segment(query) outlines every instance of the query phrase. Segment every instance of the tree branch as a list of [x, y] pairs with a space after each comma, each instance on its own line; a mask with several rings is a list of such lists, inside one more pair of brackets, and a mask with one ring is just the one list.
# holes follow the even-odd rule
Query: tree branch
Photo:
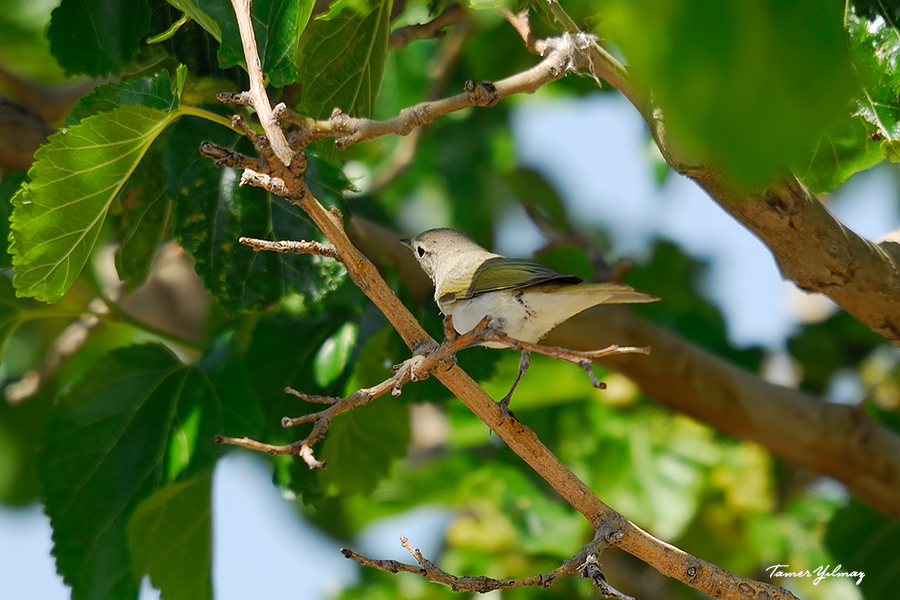
[[251, 0], [230, 0], [237, 19], [250, 81], [249, 102], [256, 111], [263, 129], [276, 156], [285, 166], [289, 166], [293, 153], [288, 144], [277, 120], [265, 91], [265, 85], [250, 12]]
[[661, 403], [728, 434], [759, 443], [790, 462], [828, 475], [842, 481], [854, 496], [888, 514], [900, 516], [900, 437], [872, 420], [856, 407], [829, 403], [804, 392], [768, 382], [639, 317], [627, 308], [610, 306], [587, 311], [556, 328], [546, 341], [579, 349], [626, 338], [631, 343], [653, 346], [653, 353], [638, 360], [626, 357], [613, 357], [599, 360], [602, 364], [626, 376]]
[[650, 103], [647, 96], [635, 88], [622, 65], [598, 45], [594, 43], [588, 67], [627, 97], [642, 115], [668, 164], [676, 171], [694, 180], [726, 211], [753, 233], [770, 249], [784, 278], [795, 282], [801, 289], [823, 293], [867, 326], [895, 344], [900, 345], [900, 244], [889, 239], [875, 244], [855, 234], [833, 217], [819, 200], [795, 176], [784, 179], [759, 190], [749, 191], [739, 189], [726, 179], [720, 171], [708, 165], [698, 165], [683, 157], [666, 134], [663, 117]]
[[417, 24], [401, 27], [391, 32], [389, 39], [389, 49], [401, 49], [413, 41], [443, 37], [444, 33], [443, 29], [464, 19], [466, 15], [465, 11], [457, 4], [449, 7], [432, 20], [422, 24]]
[[381, 121], [371, 119], [351, 117], [336, 108], [329, 119], [318, 121], [292, 111], [283, 105], [276, 106], [276, 116], [300, 127], [291, 137], [292, 147], [304, 147], [314, 141], [334, 136], [336, 146], [342, 149], [354, 144], [390, 134], [407, 135], [416, 128], [429, 124], [436, 119], [449, 113], [473, 106], [488, 107], [511, 95], [523, 93], [532, 93], [541, 87], [564, 76], [568, 72], [582, 67], [587, 55], [584, 51], [593, 38], [586, 34], [571, 35], [565, 34], [561, 37], [544, 40], [548, 51], [545, 58], [532, 68], [495, 82], [486, 81], [476, 82], [472, 80], [467, 81], [463, 93], [439, 100], [424, 102], [402, 110], [397, 117]]
[[[302, 440], [284, 445], [271, 445], [247, 438], [217, 436], [215, 442], [239, 446], [273, 455], [300, 454], [311, 468], [325, 468], [325, 463], [315, 459], [312, 446], [323, 439], [333, 417], [341, 413], [366, 404], [388, 392], [397, 397], [408, 382], [425, 379], [434, 369], [454, 365], [456, 352], [486, 342], [501, 344], [520, 351], [524, 350], [542, 354], [580, 366], [588, 375], [594, 387], [605, 387], [595, 376], [591, 367], [591, 361], [602, 357], [632, 353], [648, 354], [649, 348], [621, 347], [614, 344], [600, 350], [575, 351], [557, 347], [553, 348], [519, 341], [491, 328], [490, 318], [486, 317], [468, 333], [461, 335], [456, 334], [449, 315], [444, 322], [445, 339], [440, 345], [424, 354], [417, 354], [394, 368], [392, 376], [375, 386], [361, 389], [344, 398], [311, 395], [289, 388], [284, 390], [310, 403], [327, 404], [328, 409], [294, 418], [286, 417], [282, 418], [282, 426], [286, 428], [311, 422], [315, 425], [309, 435]], [[316, 242], [263, 242], [273, 248], [256, 248], [288, 252], [316, 253], [336, 257], [336, 250]]]
[[343, 555], [363, 566], [393, 573], [406, 572], [418, 574], [433, 582], [445, 585], [457, 592], [487, 593], [499, 589], [533, 586], [548, 588], [559, 579], [580, 571], [583, 578], [590, 578], [604, 597], [611, 597], [623, 600], [635, 600], [630, 596], [621, 593], [606, 582], [597, 559], [602, 549], [610, 545], [611, 540], [616, 538], [616, 533], [605, 530], [597, 530], [593, 540], [583, 547], [577, 555], [563, 562], [561, 566], [549, 572], [521, 578], [499, 580], [484, 576], [458, 576], [452, 575], [441, 569], [423, 555], [419, 549], [411, 546], [405, 536], [400, 536], [401, 545], [409, 551], [419, 565], [418, 567], [392, 560], [371, 559], [345, 547], [340, 550]]
[[[543, 341], [575, 349], [595, 348], [623, 340], [653, 349], [649, 356], [601, 358], [600, 363], [626, 376], [659, 402], [729, 435], [756, 442], [792, 463], [830, 476], [842, 482], [856, 498], [890, 515], [900, 516], [900, 436], [872, 421], [864, 412], [853, 406], [832, 404], [808, 393], [769, 382], [718, 357], [679, 336], [640, 317], [625, 306], [601, 306], [585, 311], [555, 328]], [[430, 298], [432, 284], [396, 235], [360, 218], [354, 218], [348, 227], [354, 242], [369, 256], [383, 256], [396, 267], [404, 283], [420, 299]]]
[[303, 254], [314, 254], [334, 259], [339, 260], [339, 256], [333, 246], [314, 241], [271, 241], [245, 237], [240, 237], [237, 242], [250, 247], [257, 251], [273, 251], [282, 253]]
[[[706, 561], [692, 556], [651, 536], [606, 505], [543, 445], [532, 430], [525, 427], [512, 416], [502, 421], [499, 408], [475, 382], [455, 364], [446, 370], [437, 369], [433, 374], [492, 429], [518, 455], [544, 479], [571, 505], [585, 516], [595, 530], [606, 527], [616, 532], [616, 545], [651, 565], [664, 574], [677, 579], [697, 589], [721, 598], [743, 599], [750, 595], [760, 596], [765, 594], [773, 600], [796, 597], [782, 588], [740, 577]], [[411, 349], [436, 345], [393, 293], [370, 261], [360, 253], [346, 235], [340, 215], [325, 209], [310, 192], [303, 181], [305, 166], [302, 153], [296, 153], [286, 162], [269, 161], [265, 178], [250, 176], [247, 181], [259, 185], [272, 184], [271, 189], [286, 190], [285, 197], [304, 211], [335, 247], [352, 281], [375, 303]], [[244, 41], [247, 64], [259, 64], [255, 46]], [[249, 6], [244, 2], [248, 14], [244, 18], [249, 22]]]

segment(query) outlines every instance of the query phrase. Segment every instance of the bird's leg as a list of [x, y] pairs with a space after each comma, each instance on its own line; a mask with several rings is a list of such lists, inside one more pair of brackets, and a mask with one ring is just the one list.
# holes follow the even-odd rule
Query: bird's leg
[[525, 373], [528, 369], [531, 361], [530, 356], [530, 352], [527, 350], [522, 350], [520, 357], [519, 370], [518, 374], [510, 390], [506, 396], [497, 403], [501, 411], [501, 425], [505, 420], [509, 413], [508, 407], [513, 393]]

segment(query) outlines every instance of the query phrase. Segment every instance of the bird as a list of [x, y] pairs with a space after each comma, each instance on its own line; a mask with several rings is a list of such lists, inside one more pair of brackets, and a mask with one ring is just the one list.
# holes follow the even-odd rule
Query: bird
[[[449, 228], [438, 228], [425, 231], [410, 239], [401, 240], [413, 253], [420, 266], [433, 282], [435, 288], [434, 299], [443, 315], [452, 317], [453, 328], [460, 334], [468, 333], [486, 317], [490, 317], [490, 327], [518, 341], [536, 344], [554, 327], [586, 309], [599, 304], [655, 302], [658, 298], [621, 283], [585, 283], [577, 276], [561, 273], [532, 261], [506, 257], [488, 251], [463, 232]], [[511, 396], [530, 365], [530, 353], [524, 349], [520, 356], [519, 372], [509, 393], [498, 402], [504, 420], [507, 415]], [[479, 345], [502, 349], [503, 344], [487, 341]]]

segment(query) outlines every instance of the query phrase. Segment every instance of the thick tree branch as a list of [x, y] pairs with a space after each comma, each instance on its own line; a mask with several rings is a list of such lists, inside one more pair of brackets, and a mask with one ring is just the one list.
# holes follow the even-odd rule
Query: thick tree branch
[[874, 422], [856, 407], [828, 403], [807, 393], [768, 382], [723, 360], [621, 307], [603, 307], [585, 312], [560, 326], [548, 336], [548, 341], [576, 348], [583, 348], [613, 340], [627, 339], [630, 343], [651, 345], [654, 351], [649, 355], [636, 360], [626, 357], [600, 358], [601, 363], [633, 380], [640, 388], [662, 403], [728, 434], [757, 442], [794, 464], [810, 468], [840, 480], [854, 496], [888, 514], [900, 516], [900, 437]]
[[740, 192], [711, 168], [687, 172], [718, 204], [758, 237], [771, 250], [783, 277], [795, 282], [801, 289], [823, 293], [867, 326], [895, 344], [900, 345], [900, 245], [895, 241], [871, 242], [854, 233], [837, 220], [809, 190], [793, 177], [756, 192]]
[[628, 98], [641, 114], [658, 144], [662, 154], [672, 168], [694, 180], [725, 210], [752, 232], [770, 249], [784, 278], [795, 282], [800, 288], [825, 294], [863, 323], [895, 344], [900, 345], [900, 245], [895, 241], [871, 242], [855, 234], [834, 218], [817, 198], [794, 177], [776, 182], [763, 189], [752, 191], [741, 190], [727, 180], [720, 171], [711, 166], [697, 164], [681, 156], [673, 141], [667, 137], [662, 114], [650, 104], [647, 96], [635, 88], [622, 64], [594, 43], [589, 68]]

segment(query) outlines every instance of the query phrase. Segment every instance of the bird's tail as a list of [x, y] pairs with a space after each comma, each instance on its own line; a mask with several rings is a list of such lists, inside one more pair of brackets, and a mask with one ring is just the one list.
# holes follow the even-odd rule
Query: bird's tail
[[625, 284], [617, 283], [593, 283], [591, 284], [582, 284], [571, 286], [560, 286], [552, 291], [556, 293], [561, 293], [591, 295], [594, 304], [648, 303], [658, 301], [658, 297], [641, 292]]

